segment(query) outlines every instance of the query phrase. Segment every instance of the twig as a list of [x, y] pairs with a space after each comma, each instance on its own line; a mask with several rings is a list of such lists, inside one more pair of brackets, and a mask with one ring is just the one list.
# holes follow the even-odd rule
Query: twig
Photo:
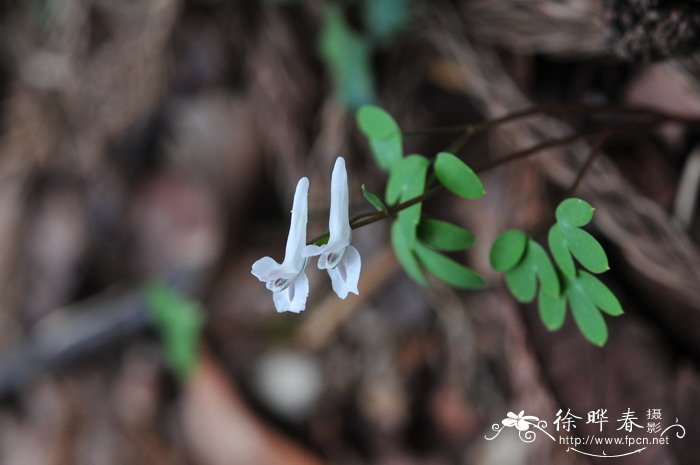
[[627, 123], [618, 125], [613, 127], [594, 129], [547, 141], [525, 150], [516, 152], [510, 155], [486, 163], [475, 168], [474, 171], [479, 173], [516, 160], [526, 158], [546, 149], [563, 145], [589, 138], [610, 133], [621, 132], [631, 129], [642, 128], [649, 125], [654, 125], [660, 123], [660, 120], [652, 120], [654, 121]]
[[[548, 141], [489, 162], [475, 168], [474, 171], [478, 173], [484, 172], [507, 163], [532, 156], [543, 150], [567, 144], [599, 135], [607, 136], [614, 133], [651, 126], [664, 122], [660, 117], [647, 121], [626, 123], [611, 127], [595, 129]], [[444, 188], [440, 185], [436, 185], [418, 196], [390, 207], [383, 211], [377, 212], [367, 212], [353, 217], [350, 222], [351, 228], [355, 229], [372, 224], [381, 220], [392, 216], [398, 212], [429, 199], [433, 197]], [[307, 243], [312, 244], [328, 236], [329, 232], [325, 232]], [[591, 165], [594, 160], [590, 160]]]
[[611, 114], [639, 116], [646, 116], [665, 120], [671, 122], [694, 124], [700, 124], [700, 117], [689, 116], [665, 112], [652, 107], [589, 103], [555, 103], [537, 105], [496, 118], [476, 123], [437, 127], [414, 130], [404, 132], [404, 136], [415, 136], [429, 134], [451, 133], [463, 131], [469, 132], [473, 135], [488, 129], [542, 113], [562, 113], [592, 115]]
[[[607, 131], [591, 149], [584, 164], [581, 167], [574, 181], [564, 195], [564, 198], [571, 197], [579, 187], [582, 181], [595, 161], [602, 152], [602, 148], [609, 137], [611, 133]], [[534, 228], [531, 234], [532, 237], [537, 237], [547, 225], [551, 224], [555, 219], [555, 213], [553, 210], [545, 220], [541, 222], [536, 228]]]
[[610, 136], [610, 133], [606, 133], [601, 138], [592, 148], [586, 160], [579, 171], [575, 180], [566, 193], [565, 197], [569, 197], [575, 193], [578, 188], [595, 161], [602, 152], [602, 149], [607, 140]]

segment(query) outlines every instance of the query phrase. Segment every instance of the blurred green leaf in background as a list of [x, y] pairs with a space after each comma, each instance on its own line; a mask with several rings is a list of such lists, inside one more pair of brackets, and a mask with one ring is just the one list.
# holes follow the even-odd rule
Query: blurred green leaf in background
[[371, 68], [371, 44], [369, 39], [353, 29], [348, 23], [340, 5], [333, 3], [328, 3], [326, 7], [325, 19], [319, 42], [320, 54], [333, 76], [335, 91], [339, 99], [351, 108], [355, 108], [376, 101], [374, 77]]
[[173, 374], [181, 380], [186, 378], [196, 365], [199, 355], [201, 331], [204, 323], [204, 312], [198, 303], [183, 296], [161, 282], [148, 283], [145, 289], [145, 295], [154, 322], [160, 334], [166, 363]]

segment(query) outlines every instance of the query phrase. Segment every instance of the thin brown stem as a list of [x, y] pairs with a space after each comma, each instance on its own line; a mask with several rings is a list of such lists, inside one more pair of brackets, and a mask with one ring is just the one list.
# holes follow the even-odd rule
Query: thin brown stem
[[[575, 179], [564, 195], [564, 198], [569, 198], [574, 194], [589, 171], [595, 161], [602, 152], [602, 149], [605, 143], [610, 136], [610, 132], [606, 132], [596, 144], [592, 146], [590, 151], [584, 163], [579, 170]], [[546, 227], [555, 221], [555, 212], [551, 212], [548, 216], [546, 220], [540, 222], [538, 226], [534, 228], [531, 234], [532, 237], [537, 237], [542, 231]]]
[[[527, 158], [547, 149], [601, 135], [607, 138], [610, 134], [657, 125], [668, 119], [657, 115], [645, 121], [638, 121], [620, 124], [612, 127], [602, 128], [589, 130], [541, 143], [524, 150], [517, 151], [506, 156], [486, 163], [473, 170], [478, 173], [484, 172], [510, 162]], [[385, 211], [364, 213], [353, 218], [350, 222], [351, 229], [355, 229], [369, 225], [394, 215], [403, 210], [433, 197], [443, 190], [442, 186], [438, 185], [430, 188], [421, 195], [389, 207]], [[594, 150], [583, 167], [572, 187], [577, 188], [586, 173], [601, 150]], [[329, 236], [327, 232], [309, 241], [309, 245]], [[501, 121], [507, 118], [514, 118], [513, 114], [500, 118]], [[699, 123], [700, 120], [692, 120]]]
[[595, 161], [602, 152], [602, 148], [609, 137], [611, 133], [605, 133], [598, 142], [597, 144], [592, 147], [586, 160], [579, 171], [576, 178], [566, 193], [565, 197], [568, 197], [574, 194], [578, 188]]
[[672, 122], [695, 124], [700, 124], [700, 116], [691, 116], [671, 113], [648, 106], [638, 106], [591, 103], [554, 103], [533, 106], [492, 119], [474, 123], [437, 127], [433, 127], [403, 132], [405, 136], [413, 136], [429, 134], [463, 132], [469, 132], [473, 135], [488, 129], [542, 113], [559, 114], [563, 113], [591, 115], [612, 114], [634, 116], [644, 116], [662, 119]]
[[640, 122], [635, 122], [620, 124], [616, 126], [605, 128], [592, 129], [538, 144], [528, 149], [516, 152], [504, 157], [484, 163], [473, 170], [476, 172], [482, 172], [513, 161], [529, 157], [543, 150], [563, 145], [604, 134], [611, 133], [620, 132], [636, 128], [642, 128], [649, 125], [659, 124], [659, 120], [655, 119], [650, 121]]

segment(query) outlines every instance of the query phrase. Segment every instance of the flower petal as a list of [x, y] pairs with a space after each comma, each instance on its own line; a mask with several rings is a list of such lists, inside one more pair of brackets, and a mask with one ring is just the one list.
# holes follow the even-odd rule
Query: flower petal
[[339, 255], [344, 253], [346, 248], [348, 244], [339, 244], [336, 242], [333, 243], [329, 243], [324, 245], [320, 248], [320, 252], [317, 264], [318, 268], [322, 270], [328, 269], [329, 267], [334, 265], [334, 263], [329, 263], [329, 255]]
[[298, 275], [293, 284], [294, 290], [294, 294], [291, 299], [291, 304], [290, 311], [298, 313], [306, 309], [306, 303], [309, 293], [309, 282], [305, 272], [303, 272]]
[[306, 257], [311, 257], [320, 255], [325, 252], [326, 245], [322, 246], [314, 245], [313, 244], [305, 247], [303, 252], [303, 256]]
[[502, 420], [502, 424], [507, 427], [512, 427], [516, 425], [516, 420], [511, 418], [507, 418]]
[[305, 272], [301, 272], [288, 287], [280, 291], [273, 292], [273, 300], [277, 311], [281, 313], [286, 311], [298, 313], [305, 310], [306, 302], [309, 291], [309, 286], [308, 279]]
[[304, 261], [303, 252], [306, 245], [306, 229], [308, 217], [308, 204], [307, 200], [309, 183], [308, 178], [302, 177], [299, 181], [296, 187], [292, 210], [291, 220], [289, 233], [287, 241], [284, 261], [282, 265], [287, 271], [299, 271], [303, 268], [305, 260]]
[[329, 230], [330, 234], [329, 243], [339, 242], [345, 245], [350, 244], [351, 230], [349, 222], [349, 200], [347, 174], [345, 165], [345, 161], [342, 157], [338, 157], [335, 164], [332, 174], [331, 185], [331, 201], [329, 219]]
[[261, 281], [266, 282], [270, 280], [279, 277], [277, 276], [281, 271], [281, 265], [270, 257], [264, 257], [254, 262], [252, 266], [251, 273]]
[[354, 246], [348, 246], [343, 260], [347, 270], [347, 284], [349, 292], [359, 295], [358, 285], [361, 268], [361, 257], [359, 252]]
[[345, 251], [343, 258], [336, 267], [327, 269], [332, 282], [332, 287], [335, 292], [341, 299], [345, 299], [349, 293], [353, 293], [359, 295], [358, 286], [359, 276], [361, 268], [361, 260], [359, 252], [353, 246], [348, 246]]

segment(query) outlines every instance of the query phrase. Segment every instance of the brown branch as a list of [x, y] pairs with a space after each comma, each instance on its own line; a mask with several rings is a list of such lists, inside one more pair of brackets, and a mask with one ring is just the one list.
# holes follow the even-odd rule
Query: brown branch
[[667, 120], [671, 122], [693, 124], [700, 124], [700, 116], [690, 116], [666, 112], [652, 107], [639, 105], [619, 105], [599, 103], [553, 103], [537, 105], [513, 112], [497, 118], [486, 120], [480, 122], [438, 127], [434, 127], [403, 132], [405, 136], [413, 136], [429, 134], [450, 133], [464, 131], [469, 132], [473, 135], [486, 130], [524, 118], [544, 113], [553, 114], [567, 114], [602, 115], [606, 114], [634, 116], [644, 116]]
[[[662, 112], [654, 112], [651, 118], [645, 121], [637, 121], [619, 124], [613, 127], [599, 128], [585, 131], [541, 143], [527, 149], [517, 151], [506, 156], [486, 163], [475, 168], [475, 172], [480, 173], [514, 161], [527, 158], [547, 149], [564, 145], [581, 140], [601, 135], [607, 137], [611, 134], [636, 129], [642, 129], [649, 126], [653, 126], [670, 121], [700, 124], [700, 119], [693, 118], [680, 115], [668, 115]], [[394, 215], [400, 211], [429, 199], [433, 197], [442, 190], [442, 186], [438, 185], [429, 189], [422, 194], [406, 201], [389, 207], [384, 211], [364, 213], [354, 217], [350, 222], [351, 229], [355, 229], [369, 225]], [[500, 124], [517, 118], [535, 111], [535, 108], [510, 114], [490, 121], [496, 121]], [[328, 231], [307, 242], [312, 244], [328, 236]], [[629, 111], [633, 111], [637, 107], [622, 107]], [[541, 107], [536, 107], [538, 112]], [[591, 165], [594, 160], [589, 160]], [[598, 149], [594, 153], [599, 153]]]

